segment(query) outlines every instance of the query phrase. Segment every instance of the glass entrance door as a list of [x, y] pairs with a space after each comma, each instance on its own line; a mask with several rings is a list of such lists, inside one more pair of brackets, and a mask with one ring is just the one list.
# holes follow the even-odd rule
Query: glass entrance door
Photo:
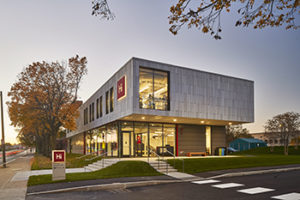
[[122, 132], [122, 156], [125, 157], [129, 157], [131, 154], [131, 132]]

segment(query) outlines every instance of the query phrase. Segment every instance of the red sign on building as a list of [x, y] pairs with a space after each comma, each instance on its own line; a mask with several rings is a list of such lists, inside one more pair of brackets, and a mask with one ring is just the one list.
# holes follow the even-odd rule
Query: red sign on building
[[120, 100], [126, 97], [126, 77], [125, 75], [120, 79], [118, 80], [117, 85], [117, 99]]
[[53, 151], [52, 157], [53, 155], [52, 160], [54, 162], [65, 162], [65, 151], [61, 151], [57, 150], [58, 151]]

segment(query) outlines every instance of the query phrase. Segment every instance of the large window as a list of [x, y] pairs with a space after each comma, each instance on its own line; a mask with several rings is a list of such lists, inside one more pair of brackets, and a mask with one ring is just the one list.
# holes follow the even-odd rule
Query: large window
[[84, 111], [84, 124], [85, 126], [88, 122], [88, 108], [85, 108]]
[[107, 91], [105, 96], [106, 100], [106, 114], [110, 113], [109, 112], [109, 91]]
[[102, 110], [103, 106], [102, 99], [102, 95], [100, 98], [100, 116], [101, 118], [103, 114]]
[[93, 103], [91, 104], [92, 110], [91, 115], [92, 113], [91, 120], [94, 121], [95, 117], [94, 119], [95, 115], [95, 104]]
[[110, 112], [113, 112], [114, 108], [114, 93], [113, 86], [110, 90]]
[[96, 117], [98, 120], [100, 112], [100, 108], [99, 97], [96, 101]]
[[152, 109], [161, 110], [169, 110], [169, 73], [164, 71], [157, 70], [140, 67], [139, 78], [139, 104], [140, 108]]
[[90, 103], [89, 108], [89, 122], [93, 121], [92, 120], [92, 108], [91, 107], [92, 105]]

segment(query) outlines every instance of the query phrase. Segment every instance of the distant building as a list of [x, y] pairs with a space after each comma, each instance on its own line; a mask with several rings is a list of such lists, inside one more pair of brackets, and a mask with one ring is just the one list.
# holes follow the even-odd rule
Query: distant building
[[[225, 126], [229, 124], [233, 125], [254, 122], [254, 85], [253, 81], [171, 65], [137, 58], [132, 58], [122, 67], [88, 99], [79, 108], [80, 115], [77, 121], [77, 129], [66, 134], [68, 139], [68, 151], [84, 154], [94, 153], [117, 157], [134, 157], [151, 156], [164, 154], [165, 150], [177, 156], [186, 155], [190, 152], [205, 152], [212, 155], [216, 148], [225, 146]], [[98, 73], [106, 73], [102, 71]]]
[[263, 141], [258, 139], [248, 138], [239, 138], [229, 143], [229, 146], [239, 151], [242, 151], [251, 149], [259, 147], [265, 147], [267, 146], [266, 142]]
[[[252, 136], [257, 139], [262, 140], [267, 143], [267, 146], [283, 146], [284, 144], [284, 143], [283, 139], [281, 139], [279, 134], [277, 133], [272, 134], [272, 133], [265, 134], [265, 132], [262, 132], [258, 133], [251, 133]], [[292, 137], [290, 137], [289, 140], [289, 144], [291, 143], [292, 139]]]

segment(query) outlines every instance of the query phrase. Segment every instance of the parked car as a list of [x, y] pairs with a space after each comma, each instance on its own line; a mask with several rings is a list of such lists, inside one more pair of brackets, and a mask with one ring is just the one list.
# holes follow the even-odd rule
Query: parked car
[[230, 154], [234, 152], [235, 152], [239, 151], [231, 147], [227, 147], [227, 153]]

